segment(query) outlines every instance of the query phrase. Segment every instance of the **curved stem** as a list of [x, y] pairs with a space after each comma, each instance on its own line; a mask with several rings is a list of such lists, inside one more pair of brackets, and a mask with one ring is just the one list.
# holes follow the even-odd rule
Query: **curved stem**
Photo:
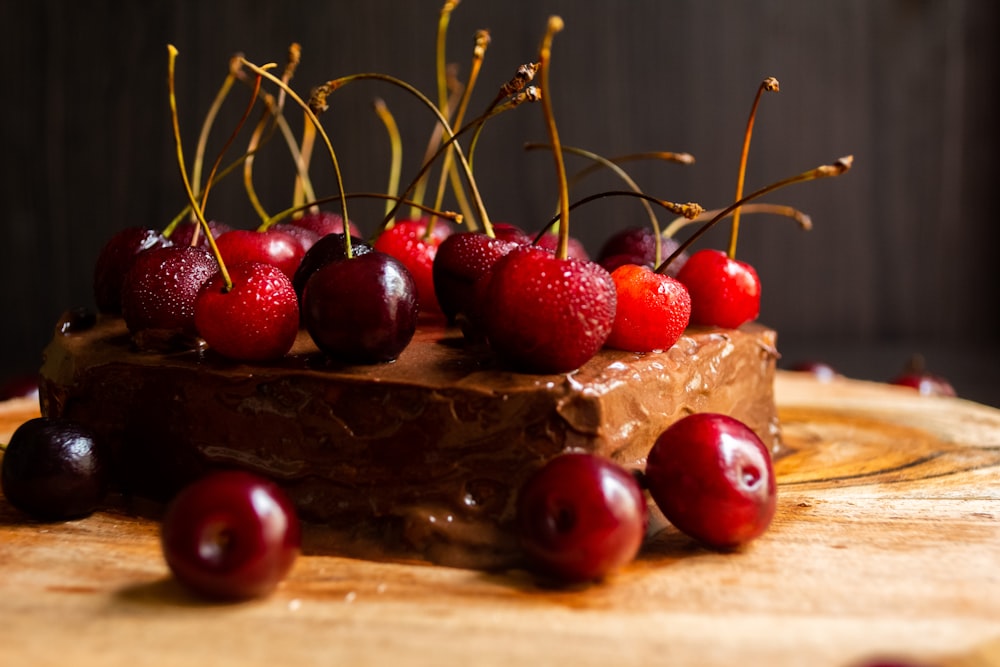
[[549, 20], [539, 53], [539, 67], [541, 71], [541, 82], [543, 111], [552, 149], [558, 181], [560, 208], [560, 217], [559, 240], [556, 256], [561, 259], [566, 259], [568, 255], [569, 227], [569, 210], [568, 187], [562, 151], [551, 103], [551, 89], [549, 85], [549, 74], [551, 55], [551, 44], [555, 34], [563, 29], [564, 23], [559, 16], [551, 16]]
[[[773, 77], [768, 77], [759, 86], [750, 112], [744, 138], [739, 169], [735, 199], [738, 200], [742, 197], [746, 167], [755, 117], [759, 102], [764, 92], [778, 92], [780, 83]], [[735, 257], [740, 218], [739, 207], [733, 211], [732, 229], [728, 254], [731, 259]]]
[[[389, 179], [387, 189], [387, 194], [394, 198], [398, 193], [402, 164], [402, 142], [398, 127], [392, 114], [382, 98], [376, 98], [373, 103], [374, 110], [386, 128], [390, 142], [391, 158]], [[384, 213], [388, 214], [392, 208], [393, 202], [391, 198], [386, 200], [386, 209]]]
[[[764, 203], [749, 203], [739, 208], [745, 214], [770, 214], [790, 218], [797, 222], [803, 230], [812, 230], [812, 222], [810, 216], [803, 212], [790, 206]], [[706, 211], [694, 218], [688, 218], [680, 217], [673, 220], [663, 232], [664, 237], [671, 238], [683, 227], [708, 220], [720, 213], [722, 209]]]
[[[426, 213], [450, 220], [458, 224], [462, 224], [462, 213], [438, 210], [427, 205], [411, 200], [403, 199], [396, 195], [384, 193], [361, 192], [359, 193], [349, 193], [344, 196], [349, 199], [367, 198], [372, 199], [383, 199], [390, 202], [397, 202], [402, 205], [408, 205]], [[340, 201], [341, 196], [330, 196], [306, 203], [294, 206], [276, 214], [268, 219], [268, 226], [273, 225], [283, 219], [294, 215], [294, 214], [318, 205]]]

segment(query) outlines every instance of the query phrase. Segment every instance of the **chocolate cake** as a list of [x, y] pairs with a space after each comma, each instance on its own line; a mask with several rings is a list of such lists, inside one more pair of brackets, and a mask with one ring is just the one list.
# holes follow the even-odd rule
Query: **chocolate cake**
[[226, 360], [207, 350], [159, 353], [136, 351], [120, 318], [102, 317], [83, 326], [63, 320], [46, 350], [40, 390], [43, 414], [73, 418], [91, 427], [112, 451], [117, 485], [126, 496], [165, 498], [184, 483], [216, 467], [242, 467], [279, 480], [309, 526], [307, 548], [351, 556], [416, 560], [461, 567], [492, 568], [516, 564], [520, 554], [511, 528], [517, 491], [529, 473], [563, 450], [580, 449], [607, 456], [630, 468], [640, 468], [655, 438], [672, 422], [691, 412], [723, 412], [747, 423], [772, 448], [778, 447], [778, 426], [772, 388], [776, 359], [775, 332], [756, 323], [735, 330], [692, 328], [667, 352], [642, 354], [605, 350], [575, 372], [558, 375], [512, 373], [497, 366], [487, 350], [469, 349], [458, 331], [424, 324], [396, 362], [371, 366], [343, 366], [327, 360], [303, 331], [289, 356], [276, 363], [248, 365]]

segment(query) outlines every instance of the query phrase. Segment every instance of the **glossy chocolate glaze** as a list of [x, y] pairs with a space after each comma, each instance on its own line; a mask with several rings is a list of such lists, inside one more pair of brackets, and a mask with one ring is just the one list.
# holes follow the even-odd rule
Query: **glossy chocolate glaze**
[[690, 329], [669, 352], [645, 354], [604, 351], [576, 372], [559, 375], [518, 374], [497, 367], [487, 351], [467, 349], [459, 332], [425, 325], [395, 363], [370, 366], [342, 366], [326, 360], [303, 332], [288, 358], [273, 364], [246, 365], [221, 359], [209, 350], [157, 353], [136, 351], [120, 318], [68, 326], [62, 321], [45, 353], [40, 392], [43, 414], [66, 416], [88, 424], [113, 451], [116, 483], [127, 494], [164, 499], [192, 478], [214, 468], [240, 466], [277, 479], [291, 495], [305, 521], [323, 527], [309, 530], [312, 549], [376, 559], [411, 559], [461, 567], [496, 568], [517, 563], [517, 541], [510, 531], [517, 491], [528, 474], [557, 453], [576, 448], [607, 456], [631, 468], [641, 468], [656, 436], [674, 420], [692, 412], [724, 412], [746, 422], [773, 448], [779, 436], [772, 389], [776, 358], [775, 332], [757, 324], [737, 330]]

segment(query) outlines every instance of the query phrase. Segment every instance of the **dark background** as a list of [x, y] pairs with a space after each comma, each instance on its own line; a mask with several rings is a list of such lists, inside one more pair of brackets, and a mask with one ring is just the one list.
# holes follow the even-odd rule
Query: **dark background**
[[[756, 88], [765, 75], [779, 78], [782, 92], [763, 98], [751, 151], [747, 190], [853, 153], [855, 169], [838, 179], [800, 185], [767, 198], [811, 213], [816, 229], [804, 233], [783, 218], [746, 217], [738, 255], [758, 267], [764, 286], [762, 320], [778, 329], [786, 363], [808, 357], [825, 358], [850, 376], [881, 380], [899, 371], [913, 353], [923, 354], [930, 369], [948, 376], [965, 397], [1000, 406], [1000, 297], [995, 261], [1000, 234], [995, 201], [1000, 4], [980, 1], [882, 0], [803, 1], [789, 0], [547, 0], [540, 2], [464, 1], [453, 14], [448, 55], [466, 74], [475, 29], [489, 28], [493, 38], [471, 108], [480, 111], [519, 64], [533, 60], [549, 14], [562, 14], [567, 29], [555, 38], [552, 68], [553, 102], [563, 141], [609, 156], [648, 150], [688, 151], [697, 157], [695, 166], [634, 162], [627, 169], [649, 194], [718, 208], [732, 201], [744, 125]], [[190, 158], [202, 118], [225, 75], [229, 56], [241, 50], [254, 62], [283, 62], [290, 42], [302, 43], [304, 59], [293, 84], [302, 95], [319, 82], [353, 72], [378, 71], [396, 75], [434, 97], [434, 43], [440, 0], [368, 0], [364, 2], [37, 1], [0, 3], [0, 49], [3, 55], [2, 178], [0, 374], [32, 371], [59, 315], [66, 307], [91, 304], [90, 277], [98, 249], [115, 230], [134, 224], [162, 228], [185, 204], [173, 152], [165, 79], [167, 42], [177, 45], [180, 123]], [[551, 156], [521, 149], [525, 141], [546, 141], [539, 104], [499, 117], [486, 131], [477, 152], [476, 173], [491, 217], [537, 230], [557, 204]], [[413, 176], [434, 120], [406, 94], [382, 84], [362, 81], [336, 93], [323, 120], [342, 163], [348, 191], [385, 190], [389, 145], [370, 104], [375, 96], [385, 97], [402, 130], [406, 148], [403, 181]], [[573, 230], [594, 253], [613, 230], [646, 222], [637, 202], [605, 200], [573, 215]], [[286, 150], [273, 141], [256, 164], [255, 183], [270, 212], [287, 207], [292, 183]], [[237, 178], [216, 189], [207, 213], [240, 228], [257, 226]], [[237, 86], [221, 117], [208, 151], [213, 158], [245, 105], [247, 91]], [[333, 170], [319, 149], [311, 172], [319, 193], [334, 194]], [[351, 215], [368, 232], [377, 221], [381, 205], [356, 204]], [[621, 185], [605, 174], [585, 181], [574, 197]], [[723, 248], [724, 231], [703, 242]], [[568, 156], [571, 171], [585, 164]]]

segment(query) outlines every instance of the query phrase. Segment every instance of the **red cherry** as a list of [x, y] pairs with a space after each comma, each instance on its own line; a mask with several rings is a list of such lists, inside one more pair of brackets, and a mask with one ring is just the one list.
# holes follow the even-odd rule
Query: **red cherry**
[[704, 249], [693, 254], [680, 270], [677, 277], [688, 288], [692, 303], [691, 324], [735, 328], [758, 317], [760, 308], [761, 285], [756, 272], [751, 265], [728, 257], [724, 252], [712, 249]]
[[279, 231], [288, 234], [297, 240], [302, 249], [304, 255], [321, 237], [321, 235], [310, 229], [289, 223], [278, 223], [269, 229]]
[[840, 373], [830, 365], [821, 361], [803, 361], [790, 366], [788, 370], [792, 371], [812, 374], [815, 378], [821, 382], [830, 382], [839, 377]]
[[[314, 213], [310, 212], [292, 220], [288, 224], [313, 231], [321, 238], [330, 234], [344, 234], [343, 217], [339, 214], [323, 211]], [[356, 224], [352, 221], [349, 225], [352, 236], [362, 238], [363, 234]]]
[[0, 401], [4, 401], [17, 398], [37, 398], [39, 394], [39, 374], [37, 373], [18, 374], [7, 377], [0, 385]]
[[578, 452], [556, 456], [527, 480], [518, 497], [516, 522], [521, 544], [531, 563], [541, 571], [561, 581], [574, 583], [599, 579], [633, 560], [644, 539], [647, 521], [646, 502], [635, 476], [609, 460], [587, 453]]
[[374, 243], [374, 249], [396, 258], [407, 268], [415, 283], [421, 312], [428, 314], [441, 314], [441, 309], [435, 292], [433, 274], [433, 263], [439, 246], [452, 232], [452, 228], [441, 220], [435, 223], [431, 236], [427, 237], [427, 220], [404, 220], [397, 222], [390, 228], [382, 232]]
[[117, 314], [121, 312], [121, 301], [122, 287], [126, 274], [139, 253], [155, 247], [166, 247], [174, 244], [157, 231], [138, 227], [129, 227], [115, 234], [103, 247], [96, 261], [93, 279], [93, 286], [96, 305], [99, 312]]
[[559, 259], [549, 251], [535, 246], [519, 246], [497, 261], [483, 286], [486, 310], [484, 322], [489, 344], [505, 362], [520, 370], [537, 373], [562, 373], [577, 369], [601, 349], [610, 333], [615, 315], [616, 296], [614, 282], [608, 272], [595, 263], [573, 259]]
[[[194, 230], [201, 224], [197, 222], [183, 221], [178, 224], [171, 234], [170, 239], [175, 245], [190, 245], [193, 238]], [[232, 229], [229, 225], [218, 221], [211, 220], [207, 222], [213, 238], [215, 239]], [[203, 230], [199, 230], [198, 243], [198, 247], [202, 247], [208, 249], [209, 245], [207, 241]]]
[[329, 263], [316, 271], [306, 284], [302, 301], [302, 321], [317, 346], [329, 356], [351, 363], [374, 363], [393, 361], [406, 348], [415, 333], [418, 314], [418, 306], [415, 283], [404, 265], [393, 257], [377, 251]]
[[917, 390], [922, 396], [941, 396], [956, 397], [957, 393], [951, 383], [943, 377], [924, 371], [915, 371], [901, 374], [892, 379], [890, 383], [895, 385], [907, 387]]
[[691, 299], [683, 284], [670, 276], [656, 273], [647, 266], [623, 265], [611, 274], [616, 287], [617, 305], [614, 324], [606, 345], [613, 348], [635, 352], [649, 352], [655, 350], [667, 350], [677, 342], [687, 326], [691, 311]]
[[455, 321], [456, 316], [469, 314], [474, 308], [476, 301], [474, 290], [476, 281], [491, 270], [498, 259], [520, 244], [514, 241], [508, 241], [489, 237], [479, 232], [460, 232], [452, 235], [445, 239], [439, 247], [434, 260], [432, 272], [436, 293], [441, 309], [449, 321]]
[[295, 341], [299, 326], [298, 302], [291, 280], [279, 269], [273, 265], [258, 263], [239, 263], [227, 267], [233, 286], [227, 292], [224, 277], [219, 272], [204, 284], [195, 302], [195, 326], [210, 348], [228, 358], [249, 361], [261, 361], [280, 358], [288, 352]]
[[[585, 261], [589, 261], [589, 256], [583, 244], [576, 238], [570, 237], [568, 244], [568, 252], [567, 257], [571, 259], [576, 259]], [[553, 232], [549, 232], [541, 236], [537, 243], [538, 246], [549, 250], [555, 252], [558, 247], [559, 241], [559, 235]]]
[[217, 473], [201, 479], [182, 490], [168, 506], [162, 522], [161, 545], [167, 563], [177, 580], [198, 594], [215, 599], [228, 600], [248, 599], [268, 595], [286, 577], [300, 551], [301, 529], [292, 503], [275, 484], [245, 472], [230, 471]]
[[755, 433], [743, 423], [723, 414], [697, 413], [677, 421], [660, 435], [649, 453], [645, 477], [650, 494], [667, 519], [684, 533], [715, 549], [732, 549], [751, 541], [762, 534], [770, 524], [776, 509], [776, 485], [771, 458], [766, 447]]
[[513, 224], [500, 222], [502, 223], [493, 223], [494, 237], [500, 240], [513, 242], [520, 245], [529, 245], [535, 240], [521, 228]]
[[290, 234], [277, 230], [271, 229], [264, 232], [249, 230], [233, 230], [221, 235], [216, 241], [217, 247], [226, 265], [244, 262], [257, 262], [271, 264], [282, 270], [289, 278], [293, 277], [305, 253], [300, 242]]
[[[308, 280], [316, 270], [329, 263], [347, 258], [346, 253], [345, 240], [342, 233], [331, 233], [320, 238], [305, 254], [293, 278], [294, 288], [300, 299]], [[352, 237], [352, 255], [357, 256], [369, 253], [373, 251], [372, 247], [358, 238]]]
[[142, 347], [155, 346], [176, 336], [195, 336], [194, 313], [194, 302], [203, 284], [218, 271], [218, 265], [212, 255], [204, 249], [187, 246], [172, 246], [152, 249], [138, 255], [125, 278], [122, 293], [122, 313], [127, 327]]
[[[622, 230], [611, 236], [600, 249], [596, 261], [611, 272], [625, 263], [653, 266], [656, 260], [654, 231], [648, 226], [643, 227], [630, 227]], [[661, 241], [661, 262], [679, 247], [679, 243], [671, 237], [663, 237]], [[675, 277], [687, 259], [687, 254], [683, 253], [672, 261], [665, 271], [667, 275]]]

